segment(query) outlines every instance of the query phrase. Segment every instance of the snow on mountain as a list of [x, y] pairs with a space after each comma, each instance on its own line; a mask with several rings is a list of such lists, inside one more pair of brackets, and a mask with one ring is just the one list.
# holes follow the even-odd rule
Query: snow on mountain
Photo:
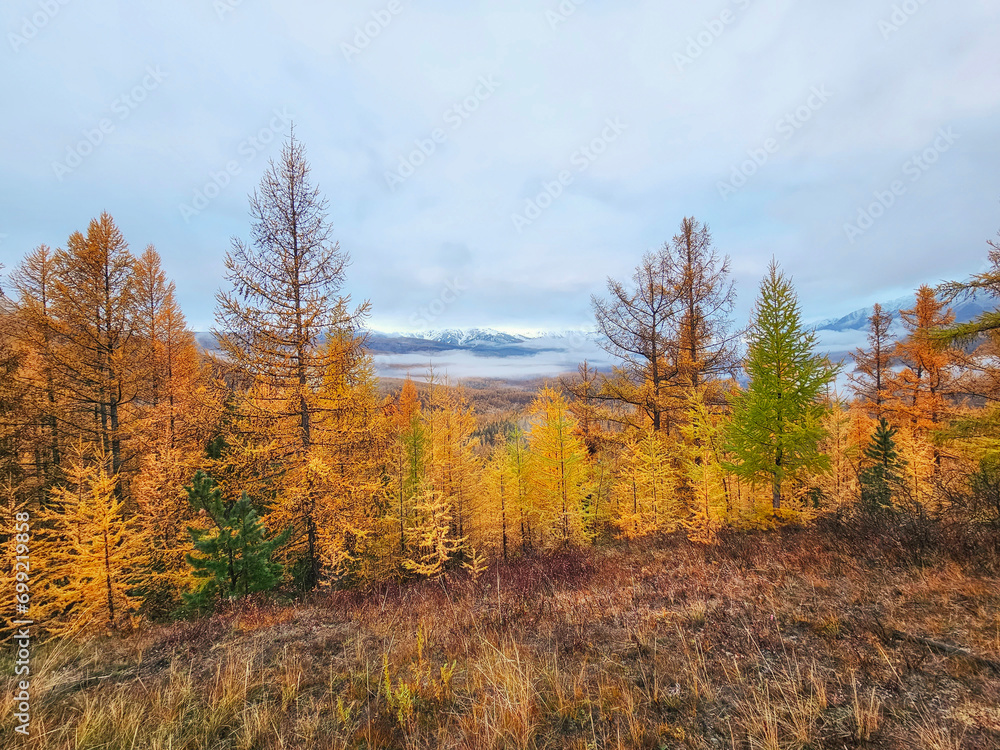
[[454, 329], [430, 330], [420, 335], [421, 338], [432, 340], [463, 347], [470, 347], [480, 345], [505, 345], [518, 344], [524, 342], [524, 337], [517, 336], [490, 328], [474, 328], [472, 329]]
[[[829, 331], [835, 332], [856, 331], [868, 332], [869, 327], [869, 319], [873, 313], [873, 305], [853, 311], [842, 317], [822, 320], [812, 325], [818, 332]], [[966, 322], [985, 312], [996, 308], [998, 301], [983, 294], [966, 299], [957, 301], [949, 305], [955, 314], [957, 322]], [[899, 314], [900, 310], [914, 308], [916, 296], [912, 294], [881, 304], [883, 311], [892, 313], [894, 319], [892, 330], [893, 334], [901, 334], [903, 330], [901, 318]]]
[[[842, 317], [822, 320], [811, 324], [818, 336], [820, 347], [824, 352], [832, 355], [834, 359], [841, 359], [856, 348], [863, 348], [868, 345], [869, 319], [873, 313], [873, 305], [853, 311]], [[955, 314], [957, 322], [966, 322], [978, 316], [982, 313], [996, 308], [998, 301], [985, 295], [957, 301], [949, 305]], [[911, 309], [915, 303], [915, 295], [909, 295], [882, 303], [883, 311], [893, 314], [893, 321], [889, 331], [890, 337], [897, 340], [905, 337], [906, 333], [899, 310]]]
[[[869, 324], [869, 319], [873, 313], [875, 306], [869, 306], [854, 311], [839, 318], [830, 318], [814, 323], [813, 327], [818, 331], [867, 331]], [[912, 308], [915, 303], [915, 295], [912, 294], [892, 300], [881, 305], [883, 310], [894, 314], [895, 322], [897, 325], [899, 321], [898, 310]]]
[[[368, 348], [374, 357], [379, 373], [388, 377], [422, 372], [432, 365], [436, 371], [459, 377], [508, 377], [547, 376], [573, 371], [584, 359], [600, 369], [610, 369], [615, 360], [600, 346], [599, 335], [592, 329], [504, 331], [492, 328], [430, 330], [414, 332], [369, 331]], [[845, 374], [852, 366], [848, 354], [856, 348], [867, 346], [868, 320], [874, 310], [869, 306], [836, 318], [821, 320], [810, 325], [818, 335], [819, 351], [847, 364]], [[997, 300], [983, 296], [951, 304], [959, 322], [968, 321], [985, 311], [996, 309]], [[914, 307], [915, 295], [909, 295], [883, 303], [882, 308], [895, 316], [891, 332], [893, 338], [902, 338], [905, 333], [898, 311]], [[197, 333], [196, 337], [200, 346], [213, 351], [218, 346], [210, 333]]]

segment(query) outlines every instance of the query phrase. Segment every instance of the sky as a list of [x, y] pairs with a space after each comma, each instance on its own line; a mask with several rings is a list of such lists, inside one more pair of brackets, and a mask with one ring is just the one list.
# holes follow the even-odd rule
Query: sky
[[591, 294], [602, 294], [608, 278], [626, 279], [644, 254], [669, 241], [686, 215], [709, 224], [719, 253], [730, 255], [739, 298], [735, 318], [744, 321], [772, 256], [794, 280], [806, 319], [834, 317], [945, 279], [961, 278], [986, 268], [987, 245], [1000, 227], [1000, 6], [995, 0], [713, 0], [707, 3], [666, 0], [385, 0], [345, 2], [242, 0], [176, 0], [160, 3], [65, 0], [5, 0], [0, 8], [0, 260], [9, 270], [37, 244], [59, 246], [104, 210], [112, 214], [135, 252], [155, 244], [192, 328], [209, 330], [231, 237], [249, 237], [248, 197], [294, 125], [328, 205], [335, 236], [351, 257], [344, 291], [372, 304], [371, 328], [390, 331], [490, 327], [513, 331], [578, 329], [592, 324]]

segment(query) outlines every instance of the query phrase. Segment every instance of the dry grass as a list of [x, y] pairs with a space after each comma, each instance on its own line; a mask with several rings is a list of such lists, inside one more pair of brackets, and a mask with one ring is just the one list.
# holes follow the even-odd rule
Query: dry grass
[[[967, 661], [883, 636], [891, 628], [960, 645], [988, 658], [1000, 659], [1000, 577], [986, 552], [967, 562], [940, 555], [916, 565], [882, 545], [862, 549], [830, 531], [787, 531], [725, 538], [712, 548], [675, 539], [616, 546], [502, 565], [481, 583], [458, 577], [445, 588], [433, 583], [388, 586], [366, 594], [338, 593], [288, 607], [248, 606], [202, 621], [159, 627], [124, 640], [98, 639], [82, 643], [49, 642], [34, 652], [32, 736], [24, 748], [171, 748], [594, 748], [916, 748], [975, 750], [1000, 746], [1000, 676]], [[1, 700], [3, 736], [12, 736], [12, 680], [6, 679]]]

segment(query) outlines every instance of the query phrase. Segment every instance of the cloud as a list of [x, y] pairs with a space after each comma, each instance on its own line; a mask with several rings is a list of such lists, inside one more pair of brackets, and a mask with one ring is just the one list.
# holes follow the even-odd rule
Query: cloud
[[[247, 236], [247, 197], [280, 145], [264, 143], [249, 160], [240, 149], [282, 107], [291, 112], [311, 158], [314, 177], [328, 196], [336, 236], [353, 257], [347, 288], [355, 297], [372, 299], [376, 319], [389, 328], [403, 327], [457, 273], [471, 289], [444, 312], [444, 326], [512, 325], [565, 328], [588, 322], [590, 293], [600, 293], [608, 276], [626, 278], [643, 253], [672, 236], [683, 215], [709, 222], [720, 250], [731, 255], [740, 298], [737, 320], [744, 318], [772, 254], [795, 279], [807, 315], [822, 318], [978, 269], [997, 226], [1000, 105], [1000, 10], [972, 0], [924, 3], [888, 36], [880, 23], [892, 18], [894, 2], [850, 0], [833, 6], [787, 0], [723, 0], [708, 5], [636, 0], [587, 0], [554, 25], [548, 15], [560, 2], [417, 2], [372, 0], [349, 5], [232, 0], [222, 17], [208, 0], [139, 7], [96, 0], [67, 3], [26, 45], [5, 51], [0, 93], [9, 105], [0, 124], [4, 181], [0, 188], [0, 229], [11, 236], [0, 248], [0, 261], [10, 267], [35, 244], [57, 245], [105, 208], [122, 222], [132, 246], [158, 245], [192, 324], [207, 329], [230, 236]], [[61, 184], [51, 165], [97, 123], [150, 65], [160, 65], [170, 76]], [[903, 171], [903, 164], [949, 126], [962, 137], [854, 244], [843, 228]], [[510, 219], [565, 169], [574, 179], [538, 220], [518, 233]], [[781, 137], [780, 146], [736, 194], [723, 198], [717, 186], [770, 137]], [[241, 169], [203, 211], [187, 222], [178, 210], [234, 159]], [[826, 86], [831, 98], [787, 139], [777, 135], [779, 120], [803, 105], [813, 88]], [[573, 157], [600, 135], [608, 118], [619, 118], [628, 128], [581, 172]], [[0, 9], [0, 30], [17, 34], [38, 2], [17, 0]], [[430, 138], [435, 148], [394, 191], [385, 176]], [[357, 43], [359, 30], [369, 41], [349, 60], [342, 45]], [[493, 76], [498, 85], [484, 98], [481, 80]]]

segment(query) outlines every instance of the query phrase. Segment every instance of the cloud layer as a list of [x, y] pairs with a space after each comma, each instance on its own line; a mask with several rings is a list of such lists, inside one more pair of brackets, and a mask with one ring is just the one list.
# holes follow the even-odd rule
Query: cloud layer
[[192, 326], [209, 328], [230, 236], [247, 234], [247, 199], [292, 121], [308, 150], [315, 179], [328, 196], [336, 235], [353, 258], [347, 286], [354, 297], [373, 301], [373, 325], [388, 330], [453, 327], [573, 328], [590, 320], [589, 299], [609, 277], [626, 277], [644, 252], [668, 240], [685, 214], [710, 223], [719, 250], [732, 256], [744, 318], [772, 254], [795, 279], [807, 317], [828, 317], [907, 292], [920, 283], [962, 276], [984, 267], [985, 241], [1000, 228], [1000, 6], [979, 0], [848, 0], [835, 4], [750, 0], [689, 3], [624, 0], [314, 2], [245, 0], [181, 0], [168, 4], [125, 4], [99, 0], [11, 0], [1, 10], [4, 118], [0, 119], [0, 261], [9, 267], [36, 244], [58, 245], [102, 210], [110, 210], [136, 248], [152, 241], [162, 253]]

